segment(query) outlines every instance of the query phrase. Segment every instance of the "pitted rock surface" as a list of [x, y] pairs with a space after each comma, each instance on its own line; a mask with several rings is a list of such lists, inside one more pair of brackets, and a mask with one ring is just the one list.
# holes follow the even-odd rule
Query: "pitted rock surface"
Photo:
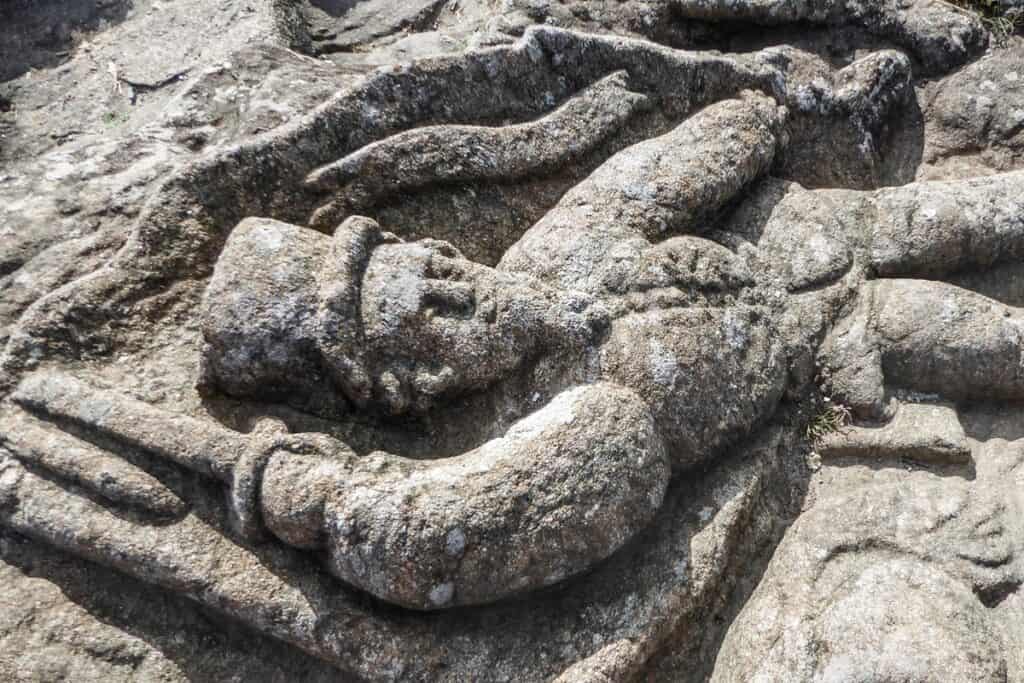
[[4, 680], [733, 681], [1024, 681], [1024, 162], [1024, 39], [1005, 30], [1021, 13], [1010, 0], [968, 10], [937, 0], [597, 0], [258, 0], [205, 3], [194, 0], [15, 0], [0, 8], [0, 674]]

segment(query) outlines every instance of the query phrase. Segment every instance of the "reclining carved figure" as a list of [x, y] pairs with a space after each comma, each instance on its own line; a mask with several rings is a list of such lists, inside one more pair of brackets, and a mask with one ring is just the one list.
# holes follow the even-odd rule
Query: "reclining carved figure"
[[[739, 263], [724, 249], [697, 237], [679, 237], [653, 245], [651, 238], [695, 230], [698, 221], [769, 167], [783, 115], [770, 98], [753, 94], [709, 107], [666, 135], [623, 151], [568, 195], [496, 269], [472, 263], [440, 241], [400, 242], [366, 218], [349, 218], [332, 236], [274, 221], [250, 218], [235, 229], [221, 257], [205, 299], [203, 383], [231, 395], [258, 398], [343, 394], [352, 408], [400, 415], [487, 388], [541, 355], [571, 352], [586, 375], [587, 384], [562, 390], [542, 408], [514, 425], [502, 436], [455, 458], [419, 462], [380, 452], [358, 459], [346, 445], [326, 437], [302, 435], [244, 439], [167, 416], [165, 420], [143, 404], [96, 393], [67, 380], [23, 384], [14, 398], [25, 407], [85, 425], [229, 482], [241, 529], [251, 534], [264, 525], [275, 537], [300, 548], [326, 548], [332, 573], [388, 602], [423, 609], [484, 602], [559, 581], [602, 560], [647, 524], [661, 504], [672, 466], [698, 463], [769, 416], [783, 388], [784, 369], [765, 314], [750, 304], [681, 307], [681, 301], [635, 313], [623, 301], [633, 288], [678, 286], [680, 276], [720, 294], [739, 291], [747, 280]], [[569, 253], [527, 255], [533, 240], [561, 242], [593, 263], [570, 273]], [[98, 402], [115, 406], [100, 420], [80, 408]], [[608, 195], [616, 183], [639, 186], [640, 194]], [[181, 446], [181, 432], [191, 434], [195, 445]], [[641, 356], [635, 354], [638, 336], [648, 345]]]
[[[614, 154], [559, 201], [493, 268], [467, 260], [451, 245], [434, 240], [402, 242], [365, 217], [350, 216], [331, 234], [267, 219], [247, 219], [237, 226], [220, 256], [203, 305], [202, 387], [238, 398], [282, 400], [326, 413], [358, 412], [393, 420], [431, 413], [454, 401], [507, 389], [508, 378], [526, 375], [538, 395], [514, 395], [501, 435], [456, 457], [422, 461], [382, 452], [359, 455], [338, 439], [318, 434], [289, 434], [270, 420], [246, 436], [55, 375], [24, 378], [0, 434], [17, 457], [117, 503], [179, 516], [182, 503], [148, 491], [158, 485], [95, 446], [66, 434], [51, 437], [52, 450], [7, 437], [41, 427], [32, 413], [162, 457], [228, 484], [239, 533], [252, 541], [265, 532], [298, 549], [323, 549], [331, 574], [385, 601], [419, 610], [478, 604], [548, 585], [595, 566], [641, 530], [659, 509], [671, 474], [705, 462], [770, 418], [789, 381], [802, 379], [800, 350], [820, 351], [837, 384], [860, 355], [847, 355], [836, 341], [853, 323], [837, 322], [860, 305], [876, 312], [874, 290], [889, 287], [895, 302], [912, 307], [914, 298], [875, 275], [941, 275], [1024, 243], [1020, 207], [980, 202], [979, 216], [944, 215], [928, 246], [906, 238], [899, 216], [929, 216], [923, 199], [937, 192], [962, 192], [965, 197], [1019, 197], [1024, 175], [866, 192], [816, 191], [763, 179], [785, 141], [785, 111], [768, 95], [748, 93], [709, 106], [668, 132]], [[213, 566], [209, 586], [188, 573], [152, 527], [135, 539], [101, 533], [86, 517], [48, 512], [74, 496], [4, 457], [0, 462], [0, 522], [25, 533], [162, 584], [269, 630], [327, 657], [305, 614], [282, 627], [231, 600], [233, 585]], [[54, 453], [77, 448], [121, 480], [116, 486]], [[900, 350], [884, 357], [883, 376], [915, 389], [915, 373], [900, 374]], [[898, 340], [923, 357], [936, 352], [926, 344], [874, 336], [873, 349], [891, 349]], [[756, 193], [722, 221], [730, 203], [752, 184]], [[958, 322], [921, 317], [922, 331]], [[992, 338], [991, 350], [1002, 362], [1009, 349]], [[981, 317], [994, 322], [1003, 312], [991, 307]], [[965, 370], [944, 365], [951, 383]]]
[[[783, 208], [809, 194], [795, 188], [775, 207], [786, 222], [766, 222], [755, 257], [741, 258], [709, 240], [683, 233], [700, 231], [703, 220], [769, 167], [783, 116], [769, 98], [752, 94], [709, 107], [666, 135], [618, 153], [567, 195], [493, 269], [470, 262], [449, 245], [437, 241], [401, 242], [367, 219], [351, 217], [331, 236], [262, 218], [244, 221], [232, 234], [208, 289], [204, 315], [203, 383], [239, 397], [344, 395], [351, 408], [395, 415], [426, 410], [462, 394], [482, 391], [544, 354], [569, 352], [584, 369], [587, 385], [568, 389], [497, 439], [454, 459], [419, 462], [381, 453], [361, 458], [336, 440], [302, 435], [244, 439], [216, 433], [185, 449], [164, 446], [182, 426], [169, 416], [165, 426], [141, 404], [102, 398], [118, 408], [101, 420], [74, 411], [100, 398], [67, 382], [25, 383], [15, 398], [26, 406], [99, 429], [229, 482], [241, 529], [252, 536], [264, 525], [278, 538], [300, 548], [327, 547], [333, 574], [387, 601], [423, 609], [484, 602], [558, 581], [605, 558], [647, 523], [659, 506], [671, 471], [700, 463], [770, 415], [784, 388], [786, 371], [775, 326], [776, 309], [752, 283], [752, 272], [772, 249], [775, 229], [808, 231], [788, 260], [772, 260], [767, 279], [781, 267], [804, 288], [840, 278], [866, 253], [870, 267], [897, 272], [937, 260], [921, 257], [916, 242], [893, 248], [900, 232], [885, 232], [887, 206], [911, 201], [909, 191], [844, 192], [846, 203], [865, 203], [875, 210], [875, 235], [825, 231], [814, 221], [793, 222]], [[971, 192], [1005, 195], [1021, 178], [1012, 174], [970, 183]], [[982, 218], [993, 239], [1017, 231], [1018, 211]], [[973, 253], [979, 259], [992, 249], [979, 227]], [[509, 481], [521, 481], [526, 500], [507, 500]], [[733, 231], [744, 237], [743, 210]], [[924, 318], [920, 330], [945, 323]], [[808, 256], [802, 244], [816, 249], [817, 264]], [[132, 433], [140, 418], [151, 430]], [[188, 433], [206, 433], [189, 422]], [[703, 291], [704, 301], [685, 300]]]

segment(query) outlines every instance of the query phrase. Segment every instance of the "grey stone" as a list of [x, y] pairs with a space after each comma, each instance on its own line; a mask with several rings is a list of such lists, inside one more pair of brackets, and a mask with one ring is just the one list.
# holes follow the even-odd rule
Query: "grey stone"
[[900, 407], [891, 420], [881, 427], [859, 426], [847, 426], [824, 436], [816, 446], [816, 450], [825, 458], [858, 457], [870, 458], [885, 457], [894, 457], [931, 462], [964, 464], [970, 461], [971, 455], [970, 446], [953, 407], [940, 405], [910, 404]]
[[11, 4], [0, 17], [0, 293], [0, 678], [15, 680], [684, 680], [1024, 680], [1022, 363], [1020, 349], [1024, 192], [1014, 116], [1019, 37], [991, 43], [979, 15], [938, 1], [820, 2], [282, 0], [137, 2]]

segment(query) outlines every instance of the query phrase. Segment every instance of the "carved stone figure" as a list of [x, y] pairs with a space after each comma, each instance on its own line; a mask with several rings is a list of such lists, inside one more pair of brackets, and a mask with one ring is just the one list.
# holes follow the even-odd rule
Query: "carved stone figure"
[[[749, 532], [751, 563], [775, 533], [757, 505], [802, 440], [800, 404], [821, 389], [856, 420], [813, 444], [826, 459], [911, 459], [951, 467], [969, 466], [974, 446], [957, 421], [956, 405], [975, 400], [1024, 399], [1019, 310], [948, 281], [1024, 255], [1024, 170], [962, 180], [881, 184], [887, 120], [912, 98], [910, 57], [881, 49], [832, 71], [800, 52], [768, 49], [734, 57], [682, 51], [635, 40], [534, 27], [516, 42], [378, 72], [285, 131], [204, 160], [162, 186], [111, 264], [32, 305], [12, 335], [5, 355], [0, 426], [0, 526], [177, 593], [362, 677], [463, 680], [490, 668], [494, 678], [618, 680], [638, 675], [663, 640], [700, 624], [729, 582], [722, 549]], [[763, 581], [725, 634], [711, 680], [1006, 680], [1008, 664], [984, 609], [1024, 580], [1008, 499], [978, 507], [966, 483], [941, 484], [923, 478], [919, 486], [875, 486], [820, 504], [791, 527]], [[861, 26], [906, 48], [931, 71], [947, 69], [975, 51], [984, 34], [972, 18], [924, 0], [910, 3], [673, 3], [682, 18]], [[816, 187], [808, 164], [831, 140], [847, 140], [827, 178], [846, 187]], [[167, 370], [176, 399], [155, 401], [131, 369]], [[892, 604], [903, 598], [933, 625], [926, 638]], [[149, 337], [179, 332], [181, 354], [152, 346]], [[947, 653], [902, 657], [934, 640], [958, 644]], [[167, 313], [165, 295], [177, 286], [185, 304]], [[126, 370], [109, 361], [108, 341], [128, 361]], [[585, 623], [558, 643], [577, 610]]]

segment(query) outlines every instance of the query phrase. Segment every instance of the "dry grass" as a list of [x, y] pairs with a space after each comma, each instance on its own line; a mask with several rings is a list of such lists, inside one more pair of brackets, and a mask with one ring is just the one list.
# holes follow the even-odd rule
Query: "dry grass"
[[832, 402], [828, 402], [820, 412], [809, 423], [806, 430], [806, 436], [809, 441], [816, 444], [829, 434], [839, 431], [853, 420], [850, 409], [844, 405]]
[[1006, 12], [997, 0], [948, 0], [954, 5], [977, 14], [998, 44], [1003, 44], [1011, 35], [1024, 29], [1024, 14], [1017, 12]]

